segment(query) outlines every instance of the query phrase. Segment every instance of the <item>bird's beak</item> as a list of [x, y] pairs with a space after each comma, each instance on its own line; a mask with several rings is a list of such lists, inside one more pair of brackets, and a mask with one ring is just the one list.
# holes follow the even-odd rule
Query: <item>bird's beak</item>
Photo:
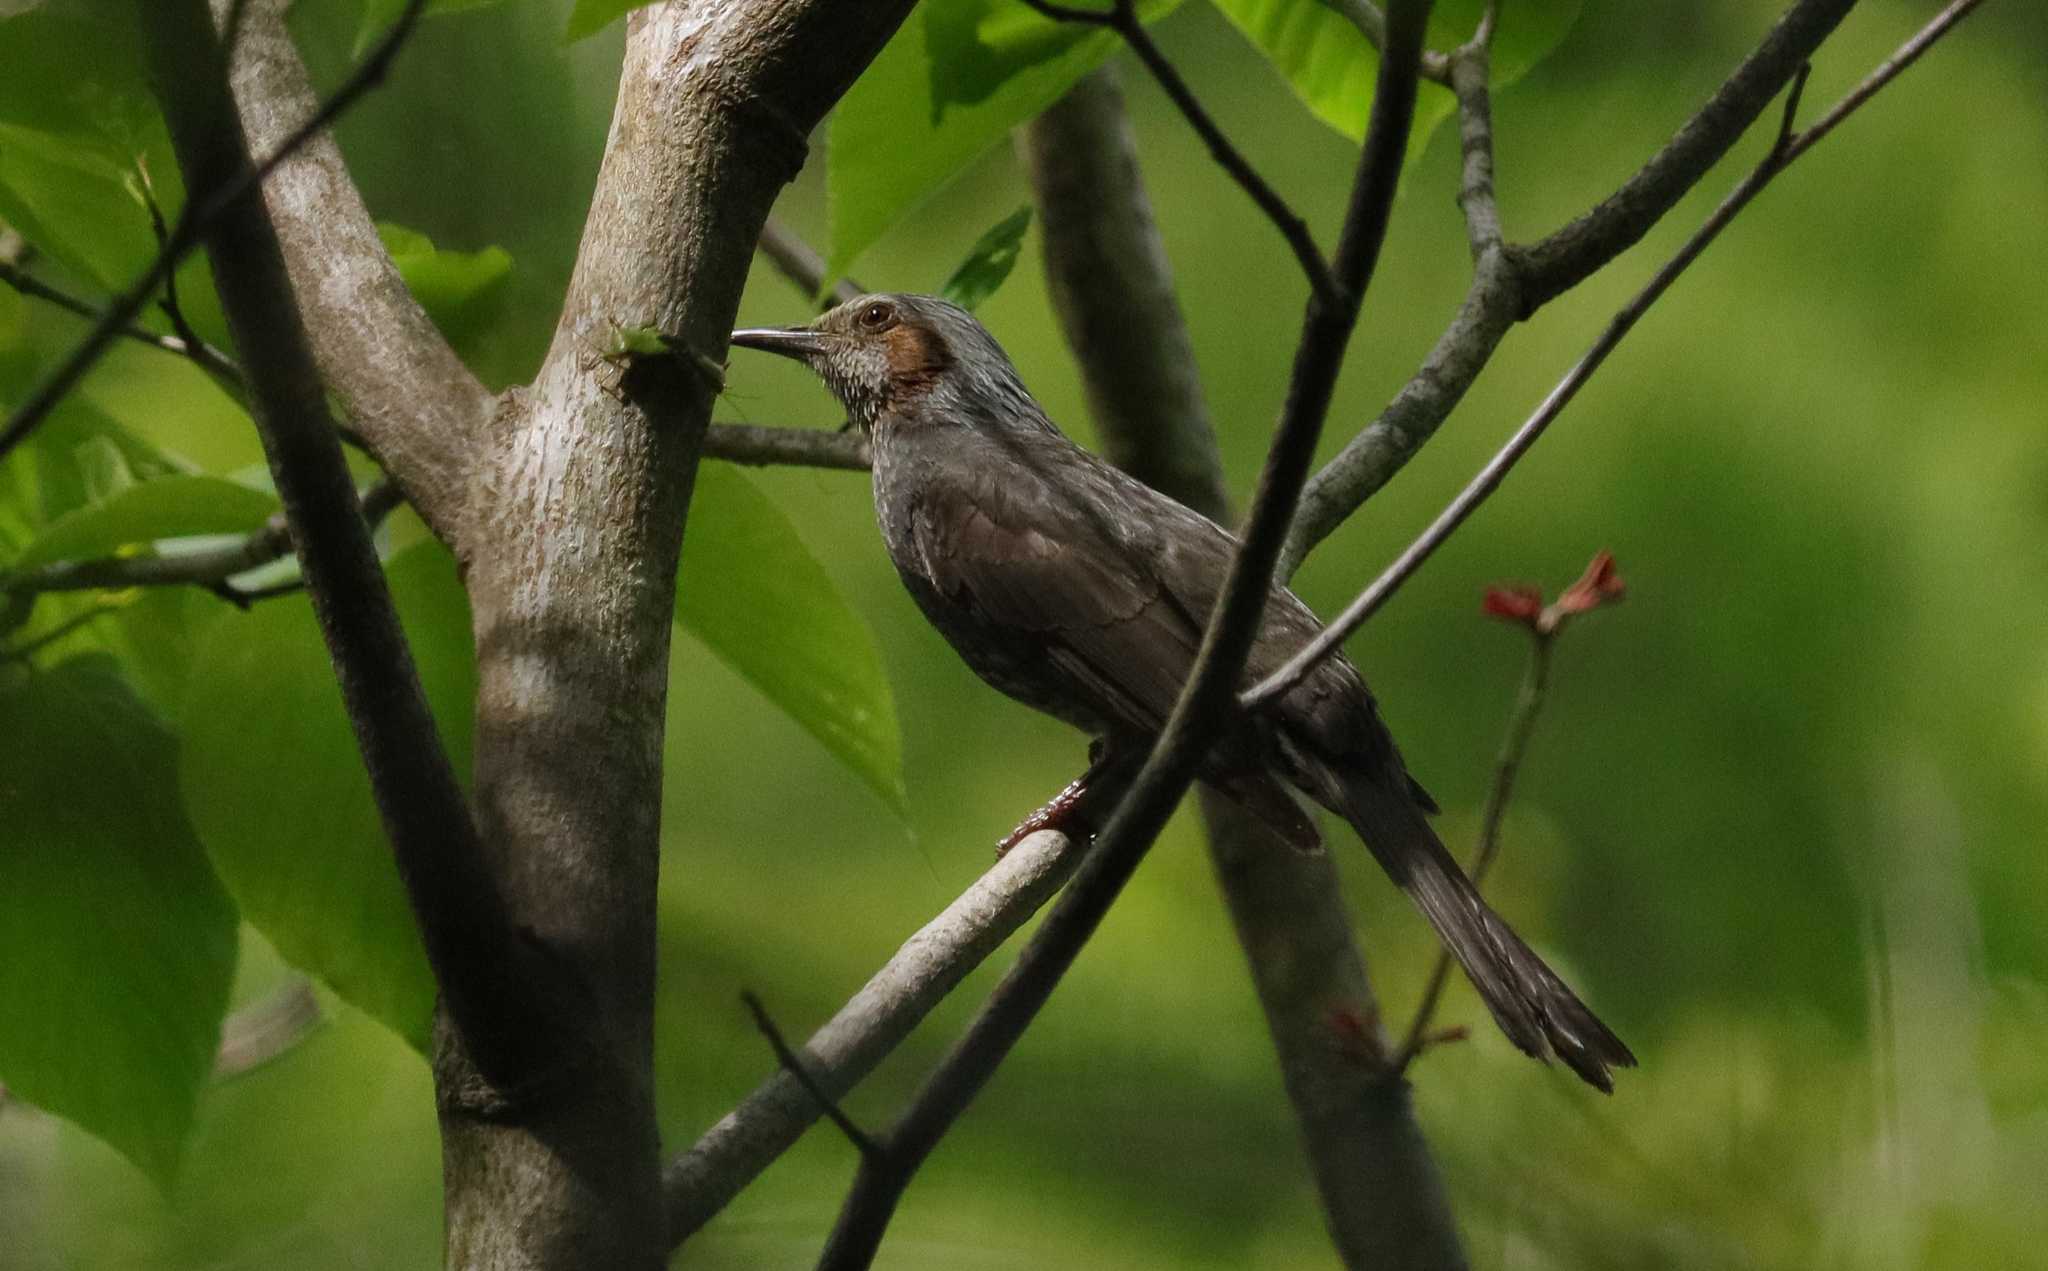
[[733, 346], [765, 351], [800, 360], [804, 360], [824, 347], [823, 336], [808, 327], [786, 328], [750, 328], [733, 331], [730, 342]]

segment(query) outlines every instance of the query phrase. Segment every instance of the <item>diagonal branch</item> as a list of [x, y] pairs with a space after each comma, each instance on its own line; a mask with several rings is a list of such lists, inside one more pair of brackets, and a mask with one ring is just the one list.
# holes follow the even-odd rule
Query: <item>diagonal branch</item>
[[[1440, 1270], [1465, 1264], [1443, 1185], [1403, 1086], [1339, 1041], [1336, 1021], [1377, 1019], [1378, 1010], [1330, 853], [1294, 851], [1239, 806], [1205, 788], [1201, 802], [1212, 862], [1261, 1002], [1332, 1239], [1346, 1265]], [[1103, 449], [1124, 470], [1218, 521], [1231, 519], [1223, 469], [1167, 261], [1138, 168], [1136, 148], [1113, 70], [1107, 66], [1090, 75], [1018, 135], [1039, 207], [1046, 269], [1055, 307], [1080, 370]]]
[[[240, 392], [239, 371], [226, 354], [201, 341], [174, 334], [161, 334], [131, 322], [119, 328], [117, 335], [174, 356], [191, 360], [238, 396]], [[24, 296], [46, 302], [82, 318], [98, 319], [101, 308], [37, 278], [27, 270], [0, 254], [0, 282]]]
[[849, 277], [840, 277], [827, 289], [828, 263], [806, 240], [772, 216], [763, 227], [758, 240], [758, 249], [790, 282], [803, 291], [808, 301], [828, 307], [833, 304], [850, 302], [865, 293], [865, 288]]
[[[1309, 482], [1285, 558], [1291, 568], [1375, 493], [1419, 451], [1458, 404], [1512, 326], [1628, 248], [1696, 184], [1764, 110], [1852, 6], [1855, 0], [1797, 0], [1697, 113], [1623, 187], [1584, 216], [1530, 248], [1509, 245], [1477, 256], [1472, 281], [1459, 309], [1420, 367], [1377, 418], [1357, 435]], [[1491, 128], [1477, 121], [1485, 99], [1474, 94], [1469, 69], [1466, 78], [1450, 77], [1458, 93], [1469, 183], [1475, 144], [1484, 142], [1490, 171]]]
[[1103, 10], [1051, 3], [1046, 0], [1023, 0], [1028, 5], [1049, 19], [1103, 27], [1118, 32], [1207, 147], [1212, 157], [1245, 192], [1283, 235], [1314, 291], [1331, 308], [1343, 307], [1338, 278], [1316, 245], [1307, 224], [1252, 166], [1248, 158], [1227, 138], [1183, 78], [1147, 32], [1137, 12], [1136, 0], [1113, 0], [1111, 9]]
[[[912, 936], [803, 1047], [805, 1066], [821, 1089], [835, 1098], [843, 1095], [879, 1065], [959, 982], [1023, 926], [1069, 877], [1081, 858], [1080, 845], [1061, 833], [1047, 831], [1022, 840], [938, 916]], [[663, 1170], [663, 1194], [672, 1246], [690, 1237], [798, 1139], [823, 1110], [785, 1070], [767, 1080]]]
[[[461, 554], [468, 476], [496, 402], [468, 370], [409, 292], [383, 243], [334, 139], [323, 130], [336, 111], [318, 100], [285, 23], [287, 0], [211, 0], [217, 23], [239, 8], [239, 36], [230, 51], [230, 70], [239, 116], [252, 148], [278, 154], [262, 192], [282, 246], [315, 358], [328, 388], [341, 401], [352, 433], [398, 486], [433, 532]], [[351, 78], [380, 79], [391, 58], [372, 54]], [[392, 48], [412, 19], [416, 3], [378, 46]]]
[[[235, 604], [245, 605], [260, 595], [240, 590], [229, 581], [235, 576], [277, 561], [293, 552], [293, 541], [287, 518], [281, 512], [259, 529], [237, 541], [221, 546], [165, 554], [125, 555], [79, 560], [56, 561], [17, 575], [0, 576], [0, 594], [27, 595], [46, 592], [185, 585], [200, 586]], [[360, 497], [360, 510], [366, 526], [372, 530], [400, 504], [396, 487], [386, 480], [365, 488]]]
[[1234, 707], [1234, 687], [1262, 620], [1274, 570], [1329, 402], [1345, 346], [1381, 247], [1412, 119], [1418, 61], [1429, 5], [1425, 0], [1394, 5], [1369, 128], [1336, 258], [1339, 304], [1331, 309], [1320, 290], [1312, 294], [1286, 402], [1252, 510], [1192, 671], [1161, 735], [1078, 872], [977, 1017], [883, 1138], [884, 1152], [864, 1157], [819, 1266], [867, 1267], [912, 1176], [1029, 1026], [1136, 869], [1192, 780], [1213, 736]]
[[1241, 696], [1242, 705], [1251, 710], [1284, 694], [1386, 602], [1499, 485], [1650, 308], [1750, 202], [1782, 171], [1900, 74], [1981, 2], [1977, 0], [1953, 0], [1809, 129], [1797, 131], [1793, 124], [1805, 78], [1804, 64], [1796, 68], [1775, 142], [1759, 164], [1731, 191], [1687, 241], [1612, 318], [1594, 343], [1491, 459], [1411, 544], [1328, 626], [1279, 669]]

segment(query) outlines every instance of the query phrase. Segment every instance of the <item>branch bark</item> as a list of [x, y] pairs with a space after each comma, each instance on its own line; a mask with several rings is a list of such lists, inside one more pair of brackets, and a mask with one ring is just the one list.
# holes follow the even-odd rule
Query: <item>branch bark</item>
[[[1009, 938], [1060, 888], [1080, 861], [1079, 846], [1062, 833], [1047, 831], [1026, 837], [944, 911], [907, 940], [896, 953], [807, 1043], [798, 1056], [823, 1091], [841, 1098], [874, 1069], [959, 982]], [[663, 1184], [671, 1242], [679, 1244], [702, 1227], [801, 1136], [824, 1112], [789, 1072], [779, 1070], [665, 1168]]]
[[228, 89], [226, 63], [204, 0], [139, 0], [148, 65], [193, 202], [211, 208], [205, 235], [224, 309], [247, 368], [252, 409], [388, 834], [452, 1023], [479, 1056], [479, 1067], [501, 1080], [518, 1080], [540, 1063], [550, 1038], [548, 1007], [533, 990], [534, 961], [506, 917], [462, 795], [427, 707], [349, 476], [293, 300], [283, 256], [258, 193], [243, 180], [251, 162]]
[[[352, 432], [392, 478], [429, 527], [461, 556], [466, 551], [462, 521], [470, 471], [494, 407], [492, 396], [467, 369], [407, 290], [348, 171], [332, 134], [323, 132], [304, 143], [275, 168], [263, 184], [263, 196], [283, 249], [314, 354], [327, 387], [344, 403]], [[240, 9], [236, 41], [230, 52], [231, 76], [243, 129], [259, 153], [278, 147], [320, 108], [284, 20], [289, 0], [211, 0], [217, 24]]]
[[[1361, 1023], [1379, 1018], [1366, 967], [1343, 903], [1333, 855], [1298, 853], [1236, 805], [1206, 789], [1201, 800], [1211, 857], [1267, 1018], [1333, 1242], [1348, 1267], [1439, 1269], [1465, 1265], [1442, 1182], [1413, 1114], [1405, 1085], [1388, 1069], [1341, 1045], [1333, 1018]], [[1085, 78], [1018, 136], [1038, 202], [1050, 291], [1082, 376], [1104, 451], [1125, 470], [1219, 522], [1231, 518], [1222, 467], [1167, 259], [1151, 212], [1115, 73], [1107, 67]]]
[[[656, 880], [668, 645], [684, 519], [716, 384], [701, 366], [721, 362], [754, 245], [776, 194], [802, 164], [808, 134], [904, 17], [909, 0], [851, 6], [814, 0], [727, 0], [647, 7], [630, 14], [618, 104], [572, 281], [552, 345], [533, 385], [505, 400], [477, 463], [464, 533], [479, 666], [475, 788], [478, 816], [521, 926], [567, 966], [582, 990], [584, 1065], [574, 1080], [521, 1091], [477, 1081], [470, 1055], [444, 1031], [437, 1040], [451, 1261], [468, 1264], [654, 1268], [666, 1254], [651, 1077]], [[685, 355], [618, 364], [602, 356], [609, 332], [647, 326], [675, 336]]]
[[[1284, 558], [1290, 569], [1390, 479], [1424, 445], [1456, 406], [1512, 326], [1625, 251], [1703, 177], [1758, 117], [1853, 5], [1855, 0], [1798, 0], [1696, 114], [1622, 187], [1582, 216], [1530, 247], [1507, 244], [1477, 253], [1473, 279], [1459, 310], [1418, 370], [1383, 411], [1310, 480]], [[1449, 78], [1459, 97], [1466, 186], [1474, 184], [1474, 160], [1484, 157], [1487, 189], [1491, 187], [1492, 137], [1483, 80], [1459, 76], [1454, 65]], [[1472, 56], [1469, 48], [1451, 56], [1453, 62]]]

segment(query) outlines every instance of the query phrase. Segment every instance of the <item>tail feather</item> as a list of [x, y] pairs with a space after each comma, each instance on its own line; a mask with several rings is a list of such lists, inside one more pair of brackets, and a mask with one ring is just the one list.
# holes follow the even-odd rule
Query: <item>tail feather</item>
[[1460, 964], [1505, 1035], [1526, 1053], [1545, 1061], [1554, 1055], [1590, 1084], [1611, 1092], [1610, 1067], [1634, 1067], [1635, 1056], [1483, 900], [1416, 806], [1403, 795], [1360, 781], [1347, 782], [1344, 812], [1390, 878], [1408, 894]]

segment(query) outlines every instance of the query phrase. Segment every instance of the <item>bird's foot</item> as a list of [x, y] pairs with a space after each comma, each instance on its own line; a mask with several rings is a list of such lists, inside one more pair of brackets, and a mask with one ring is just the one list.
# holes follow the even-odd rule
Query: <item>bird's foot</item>
[[1054, 830], [1074, 836], [1092, 835], [1095, 827], [1087, 822], [1085, 805], [1088, 801], [1089, 783], [1094, 770], [1093, 765], [1089, 770], [1073, 780], [1049, 801], [1029, 815], [1000, 840], [995, 849], [998, 860], [1032, 834], [1045, 830]]
[[1091, 838], [1098, 829], [1102, 802], [1115, 800], [1146, 750], [1098, 738], [1089, 745], [1089, 767], [1044, 805], [1018, 824], [996, 846], [998, 860], [1030, 835], [1043, 830], [1054, 830], [1076, 838]]

